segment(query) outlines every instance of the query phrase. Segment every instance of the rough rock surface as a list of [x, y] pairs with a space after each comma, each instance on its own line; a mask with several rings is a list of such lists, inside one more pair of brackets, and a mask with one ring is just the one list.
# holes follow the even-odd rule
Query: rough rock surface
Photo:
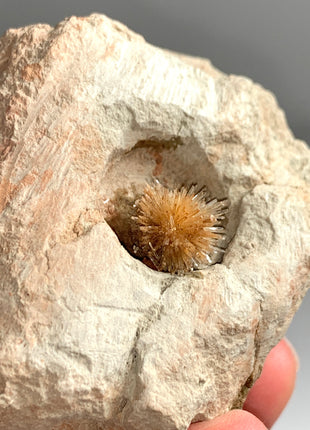
[[[213, 68], [207, 60], [192, 58], [153, 47], [121, 24], [99, 14], [84, 18], [71, 17], [54, 28], [41, 24], [7, 31], [0, 41], [0, 429], [28, 430], [65, 429], [185, 430], [190, 422], [214, 417], [241, 404], [248, 389], [258, 377], [266, 355], [284, 334], [309, 285], [310, 257], [310, 171], [309, 150], [304, 143], [294, 138], [273, 95], [247, 78], [226, 75]], [[131, 255], [122, 244], [130, 244], [128, 209], [147, 181], [155, 177], [167, 185], [197, 183], [208, 188], [212, 196], [230, 199], [227, 250], [222, 262], [183, 277], [156, 272]]]

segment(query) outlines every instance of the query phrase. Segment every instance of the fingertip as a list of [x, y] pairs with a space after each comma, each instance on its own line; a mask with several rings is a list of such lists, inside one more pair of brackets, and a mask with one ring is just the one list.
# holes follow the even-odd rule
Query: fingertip
[[265, 425], [256, 417], [250, 413], [246, 411], [242, 410], [233, 410], [229, 412], [210, 421], [197, 423], [191, 425], [188, 430], [251, 430], [266, 430]]
[[248, 411], [256, 416], [269, 428], [270, 428], [279, 416], [286, 405], [293, 391], [295, 384], [296, 374], [299, 364], [298, 358], [294, 349], [286, 339], [283, 339], [278, 345], [271, 350], [267, 357], [260, 377], [256, 382], [250, 391], [244, 405], [244, 410]]
[[283, 342], [283, 343], [282, 347], [287, 349], [287, 354], [289, 355], [291, 354], [292, 361], [293, 363], [295, 359], [296, 371], [297, 373], [300, 367], [300, 361], [297, 352], [291, 342], [286, 338], [285, 338], [279, 343]]
[[287, 339], [282, 339], [278, 345], [271, 350], [266, 359], [261, 376], [256, 382], [250, 391], [244, 406], [244, 410], [233, 410], [215, 419], [210, 421], [192, 424], [188, 430], [265, 430], [271, 427], [281, 413], [288, 401], [294, 389], [297, 371], [299, 366], [299, 362], [297, 354], [291, 344]]

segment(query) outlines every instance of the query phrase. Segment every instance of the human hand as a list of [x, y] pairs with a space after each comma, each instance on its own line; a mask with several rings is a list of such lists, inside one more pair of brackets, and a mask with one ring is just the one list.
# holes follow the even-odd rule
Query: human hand
[[233, 410], [211, 421], [192, 424], [188, 430], [263, 430], [270, 429], [286, 405], [293, 391], [298, 367], [298, 359], [295, 352], [287, 340], [283, 339], [277, 346], [273, 348], [267, 357], [260, 377], [253, 386], [248, 395], [244, 405], [243, 410]]

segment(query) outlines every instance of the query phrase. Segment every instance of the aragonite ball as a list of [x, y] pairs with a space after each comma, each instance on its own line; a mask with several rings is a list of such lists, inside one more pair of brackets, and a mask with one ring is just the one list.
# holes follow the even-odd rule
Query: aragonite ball
[[189, 189], [184, 188], [171, 190], [157, 183], [154, 187], [147, 185], [142, 195], [136, 202], [137, 214], [133, 219], [138, 228], [137, 237], [137, 243], [141, 253], [151, 261], [158, 270], [173, 273], [182, 274], [212, 263], [211, 254], [225, 251], [217, 245], [223, 237], [224, 229], [222, 223], [227, 212], [227, 201], [208, 200], [203, 190], [197, 192], [193, 186]]

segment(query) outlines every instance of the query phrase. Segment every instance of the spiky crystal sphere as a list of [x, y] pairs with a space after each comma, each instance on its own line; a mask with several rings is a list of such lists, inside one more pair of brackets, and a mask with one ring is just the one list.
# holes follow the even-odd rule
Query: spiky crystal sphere
[[207, 201], [205, 191], [196, 192], [194, 187], [171, 190], [158, 183], [154, 186], [147, 185], [142, 196], [135, 202], [136, 212], [135, 221], [138, 227], [137, 240], [137, 245], [142, 254], [150, 260], [159, 271], [182, 274], [211, 263], [211, 255], [215, 252], [223, 252], [223, 249], [218, 247], [219, 240], [223, 238], [224, 228], [221, 224], [225, 218], [227, 210], [227, 200], [219, 201], [215, 199]]

